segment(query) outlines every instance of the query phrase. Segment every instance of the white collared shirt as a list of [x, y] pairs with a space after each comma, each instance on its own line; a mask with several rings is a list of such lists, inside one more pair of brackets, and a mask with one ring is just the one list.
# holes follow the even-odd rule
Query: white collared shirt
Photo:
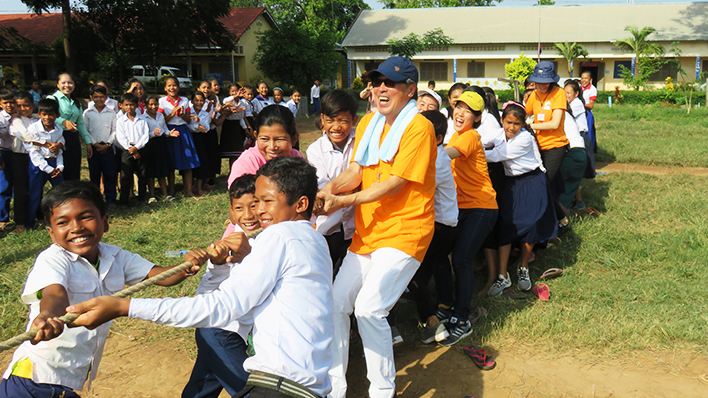
[[583, 103], [577, 96], [569, 105], [572, 111], [573, 117], [577, 125], [578, 130], [581, 132], [587, 132], [588, 128], [586, 112], [585, 107]]
[[[149, 136], [151, 140], [153, 138], [156, 136], [163, 136], [161, 135], [169, 134], [169, 130], [166, 125], [164, 115], [159, 112], [156, 113], [156, 117], [152, 118], [146, 111], [142, 116], [148, 125]], [[155, 130], [160, 130], [156, 135]]]
[[493, 115], [485, 109], [482, 112], [481, 123], [479, 127], [475, 129], [480, 135], [483, 146], [490, 141], [493, 137], [497, 135], [497, 130], [501, 129], [502, 127]]
[[514, 137], [507, 141], [503, 128], [493, 140], [494, 148], [485, 150], [485, 156], [489, 162], [502, 162], [506, 176], [517, 176], [534, 170], [538, 168], [545, 172], [541, 159], [536, 140], [527, 130], [523, 129]]
[[293, 114], [294, 117], [297, 117], [297, 114], [299, 109], [300, 103], [295, 103], [293, 99], [290, 99], [286, 104], [286, 105], [290, 110]]
[[[32, 322], [40, 312], [40, 301], [36, 294], [46, 287], [55, 284], [65, 287], [68, 295], [69, 303], [73, 305], [101, 295], [110, 295], [122, 290], [125, 284], [132, 285], [144, 280], [154, 265], [137, 254], [133, 254], [116, 246], [99, 243], [99, 271], [85, 259], [54, 244], [39, 254], [28, 276], [22, 295], [22, 301], [30, 306], [29, 321], [26, 329], [29, 330]], [[56, 338], [33, 346], [27, 340], [14, 352], [12, 360], [3, 377], [8, 378], [14, 364], [28, 357], [32, 363], [32, 380], [37, 383], [59, 384], [77, 390], [81, 390], [88, 377], [90, 383], [95, 378], [111, 322], [107, 322], [94, 330], [83, 328], [65, 328], [62, 334]]]
[[270, 97], [266, 97], [264, 100], [259, 94], [258, 96], [256, 96], [252, 102], [253, 110], [253, 112], [257, 114], [259, 113], [266, 107], [274, 104], [274, 103]]
[[12, 119], [9, 129], [9, 134], [14, 137], [12, 149], [14, 153], [22, 153], [27, 154], [28, 152], [25, 146], [25, 136], [27, 132], [28, 126], [40, 120], [36, 114], [32, 114], [29, 118], [22, 116]]
[[313, 104], [314, 102], [314, 98], [320, 98], [320, 86], [314, 85], [313, 83], [313, 86], [311, 88], [311, 93], [310, 103]]
[[[353, 152], [355, 133], [355, 129], [352, 129], [345, 146], [344, 150], [337, 150], [325, 132], [321, 137], [310, 145], [307, 150], [307, 160], [317, 169], [318, 187], [320, 190], [328, 183], [348, 168]], [[327, 236], [337, 232], [343, 227], [345, 239], [351, 239], [355, 231], [355, 206], [342, 208], [327, 216], [318, 216], [316, 222], [316, 228], [322, 235]]]
[[[203, 107], [202, 110], [196, 115], [199, 121], [192, 121], [189, 125], [190, 131], [194, 133], [203, 133], [199, 129], [200, 125], [204, 127], [208, 133], [210, 129], [211, 119], [211, 115]], [[196, 113], [196, 110], [192, 111]]]
[[451, 165], [451, 159], [444, 148], [443, 144], [437, 146], [436, 171], [436, 186], [434, 199], [435, 217], [435, 221], [442, 224], [453, 227], [457, 226], [459, 212], [458, 208], [456, 187]]
[[[105, 106], [111, 110], [115, 113], [118, 113], [120, 110], [119, 104], [117, 100], [113, 99], [114, 98], [107, 97], [105, 101]], [[89, 101], [87, 107], [87, 108], [94, 107], [95, 107], [95, 102], [93, 101]], [[136, 107], [136, 112], [140, 114], [140, 110], [139, 107]]]
[[565, 111], [564, 128], [566, 136], [569, 141], [570, 148], [585, 148], [584, 141], [580, 133], [579, 127], [573, 117], [569, 112]]
[[116, 112], [106, 104], [106, 106], [99, 112], [95, 105], [90, 103], [87, 109], [84, 111], [83, 116], [85, 125], [93, 144], [97, 143], [114, 144], [116, 131]]
[[24, 145], [28, 152], [32, 164], [49, 175], [56, 169], [47, 163], [47, 159], [56, 158], [57, 168], [63, 172], [64, 167], [63, 160], [63, 149], [59, 149], [58, 153], [54, 153], [45, 147], [32, 144], [32, 142], [37, 142], [43, 144], [48, 142], [53, 143], [60, 143], [65, 144], [65, 140], [63, 136], [63, 129], [56, 123], [51, 131], [46, 131], [41, 120], [38, 120], [27, 128]]
[[[170, 114], [174, 108], [178, 106], [182, 106], [186, 115], [191, 113], [190, 101], [185, 97], [180, 96], [178, 101], [173, 103], [169, 97], [166, 96], [159, 99], [159, 105], [158, 112], [162, 113], [166, 116]], [[181, 115], [174, 115], [167, 123], [174, 125], [184, 125], [189, 124], [182, 119]]]
[[149, 141], [149, 128], [147, 122], [144, 118], [137, 116], [132, 120], [126, 115], [124, 115], [117, 120], [116, 133], [116, 141], [123, 149], [127, 150], [132, 146], [133, 146], [139, 149], [143, 148]]
[[[236, 120], [240, 121], [240, 124], [243, 129], [247, 129], [246, 123], [244, 119], [246, 116], [252, 116], [252, 108], [250, 102], [243, 98], [239, 98], [232, 96], [230, 96], [224, 99], [224, 104], [233, 103], [233, 107], [244, 107], [246, 110], [239, 112], [234, 112], [228, 116], [227, 116], [226, 120]], [[251, 114], [249, 115], [249, 109]]]
[[454, 125], [454, 121], [452, 117], [453, 116], [448, 113], [448, 109], [447, 107], [440, 110], [440, 111], [446, 118], [448, 123], [446, 132], [445, 136], [443, 140], [443, 145], [446, 146], [453, 135], [454, 135], [455, 131]]
[[0, 149], [11, 149], [13, 145], [13, 137], [9, 133], [9, 128], [11, 119], [11, 115], [4, 111], [5, 110], [0, 110]]
[[307, 221], [277, 223], [265, 229], [255, 240], [250, 253], [239, 265], [231, 268], [230, 276], [213, 293], [176, 299], [131, 299], [129, 316], [177, 327], [222, 328], [246, 315], [252, 315], [254, 320], [253, 341], [256, 354], [244, 362], [245, 371], [256, 370], [274, 374], [302, 384], [318, 395], [325, 396], [332, 389], [328, 373], [332, 364], [331, 345], [333, 338], [332, 265], [326, 241]]

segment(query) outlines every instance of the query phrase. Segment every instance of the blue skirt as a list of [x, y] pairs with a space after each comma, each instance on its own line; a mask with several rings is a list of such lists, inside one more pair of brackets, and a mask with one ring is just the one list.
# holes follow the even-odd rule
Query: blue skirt
[[186, 170], [195, 168], [200, 166], [200, 161], [195, 148], [192, 135], [187, 125], [175, 125], [167, 124], [168, 130], [176, 129], [180, 133], [179, 137], [168, 137], [168, 148], [175, 165], [175, 169], [180, 170]]
[[507, 177], [502, 198], [502, 205], [499, 212], [500, 216], [499, 247], [516, 242], [540, 243], [556, 237], [558, 227], [555, 213], [554, 204], [545, 174], [539, 169], [514, 177]]

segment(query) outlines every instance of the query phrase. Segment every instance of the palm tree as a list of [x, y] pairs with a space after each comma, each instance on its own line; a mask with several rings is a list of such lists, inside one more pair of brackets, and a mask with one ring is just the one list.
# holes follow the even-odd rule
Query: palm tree
[[573, 71], [574, 61], [580, 57], [587, 57], [589, 54], [585, 47], [581, 44], [564, 42], [566, 43], [555, 43], [555, 46], [558, 51], [559, 55], [561, 55], [567, 60], [568, 64], [567, 70], [570, 77], [573, 77]]
[[631, 37], [616, 40], [615, 46], [625, 51], [632, 52], [635, 56], [636, 67], [637, 69], [635, 75], [640, 77], [641, 75], [639, 68], [639, 60], [641, 55], [652, 55], [661, 52], [661, 47], [659, 44], [648, 41], [647, 37], [656, 32], [656, 29], [652, 27], [645, 27], [640, 30], [636, 27], [632, 26], [627, 26], [624, 30], [630, 33]]

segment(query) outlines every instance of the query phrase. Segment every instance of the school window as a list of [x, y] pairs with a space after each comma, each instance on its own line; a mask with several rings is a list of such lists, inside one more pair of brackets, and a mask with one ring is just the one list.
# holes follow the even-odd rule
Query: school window
[[666, 78], [671, 77], [673, 81], [677, 78], [677, 68], [673, 65], [664, 65], [660, 70], [650, 75], [649, 81], [656, 82], [663, 82]]
[[467, 67], [467, 77], [485, 77], [485, 63], [483, 62], [469, 61]]
[[617, 79], [621, 79], [622, 77], [622, 70], [625, 68], [631, 71], [631, 61], [615, 61], [614, 67], [613, 78]]
[[426, 81], [430, 80], [441, 81], [448, 81], [448, 66], [446, 62], [420, 62], [420, 81]]

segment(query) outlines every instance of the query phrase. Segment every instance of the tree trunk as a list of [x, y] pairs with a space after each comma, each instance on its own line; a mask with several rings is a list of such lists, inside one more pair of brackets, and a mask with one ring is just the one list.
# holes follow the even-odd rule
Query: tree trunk
[[66, 62], [65, 66], [68, 72], [75, 76], [76, 71], [75, 68], [75, 64], [71, 54], [70, 42], [71, 24], [71, 13], [70, 0], [63, 0], [62, 5], [62, 17], [64, 41], [64, 47]]

